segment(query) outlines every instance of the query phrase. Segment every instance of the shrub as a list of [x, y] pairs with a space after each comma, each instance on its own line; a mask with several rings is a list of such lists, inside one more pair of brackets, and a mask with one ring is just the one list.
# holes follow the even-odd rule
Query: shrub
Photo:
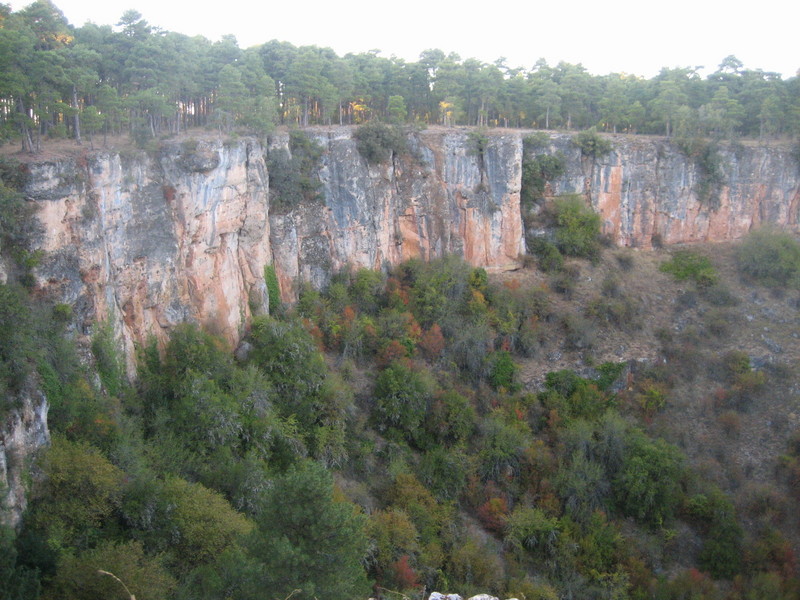
[[140, 542], [130, 541], [122, 543], [103, 542], [98, 547], [76, 555], [68, 554], [59, 563], [57, 574], [51, 583], [51, 598], [71, 598], [77, 600], [94, 600], [98, 598], [122, 598], [123, 584], [132, 599], [135, 596], [146, 598], [169, 598], [177, 583], [165, 568], [163, 556], [150, 556], [146, 555]]
[[468, 148], [468, 153], [478, 157], [479, 163], [482, 164], [489, 144], [489, 139], [485, 128], [479, 128], [469, 132], [467, 136], [469, 149]]
[[53, 538], [48, 542], [54, 547], [63, 544], [68, 545], [96, 534], [96, 530], [106, 525], [119, 501], [123, 483], [123, 472], [107, 460], [100, 451], [85, 443], [73, 443], [59, 437], [54, 437], [40, 464], [44, 477], [43, 481], [33, 489], [35, 504], [31, 521], [34, 527], [48, 533]]
[[400, 128], [389, 126], [379, 122], [369, 122], [358, 127], [354, 133], [357, 148], [362, 157], [370, 164], [378, 164], [389, 160], [393, 155], [402, 153], [407, 150], [406, 140]]
[[661, 264], [660, 271], [673, 275], [678, 281], [692, 280], [699, 288], [708, 287], [716, 284], [719, 278], [718, 273], [707, 257], [689, 250], [678, 250], [673, 255], [670, 260]]
[[430, 410], [425, 420], [425, 427], [427, 434], [438, 443], [448, 447], [458, 444], [467, 440], [474, 430], [476, 417], [475, 411], [468, 400], [463, 396], [454, 390], [447, 390], [437, 395], [431, 404]]
[[638, 328], [639, 324], [637, 318], [639, 312], [639, 308], [634, 300], [626, 297], [612, 299], [598, 298], [591, 301], [587, 307], [587, 315], [598, 320], [612, 325], [625, 331], [629, 331]]
[[489, 368], [488, 370], [489, 374], [488, 379], [493, 388], [497, 390], [502, 388], [508, 391], [516, 391], [519, 387], [515, 380], [518, 372], [519, 368], [513, 361], [509, 352], [505, 351], [499, 351], [491, 354], [487, 357]]
[[774, 230], [769, 228], [763, 228], [751, 232], [741, 244], [736, 253], [737, 266], [742, 275], [759, 283], [771, 287], [783, 287], [800, 288], [800, 244], [791, 234]]
[[629, 251], [624, 250], [619, 252], [615, 255], [618, 264], [623, 271], [629, 271], [635, 266], [635, 262], [634, 255]]
[[546, 133], [542, 131], [537, 131], [523, 138], [523, 153], [527, 156], [536, 152], [546, 149], [550, 142], [550, 136]]
[[314, 202], [320, 199], [320, 183], [315, 173], [324, 149], [302, 131], [296, 130], [290, 133], [289, 152], [283, 149], [274, 150], [269, 153], [267, 163], [269, 175], [270, 199], [270, 208], [280, 211], [288, 212], [302, 202]]
[[713, 306], [722, 307], [731, 307], [739, 304], [739, 300], [722, 282], [718, 282], [702, 288], [700, 290], [702, 298]]
[[505, 541], [507, 545], [518, 552], [526, 551], [542, 557], [552, 557], [556, 552], [558, 539], [561, 532], [561, 526], [556, 518], [548, 517], [542, 510], [518, 505], [507, 519]]
[[124, 365], [118, 351], [111, 326], [107, 324], [100, 324], [92, 339], [92, 351], [100, 378], [103, 385], [110, 395], [118, 395], [123, 387], [125, 382]]
[[613, 491], [617, 505], [625, 514], [651, 526], [661, 526], [672, 517], [680, 496], [680, 480], [683, 470], [683, 456], [677, 448], [661, 440], [650, 440], [639, 430], [632, 430], [627, 437], [627, 449], [622, 467], [613, 484]]
[[522, 169], [521, 192], [521, 199], [525, 205], [533, 204], [544, 198], [547, 183], [563, 175], [565, 171], [566, 160], [562, 154], [558, 153], [554, 155], [540, 154], [532, 158], [523, 159]]
[[484, 421], [482, 446], [478, 454], [479, 466], [479, 473], [484, 480], [502, 481], [500, 479], [510, 479], [519, 474], [522, 454], [525, 448], [530, 442], [530, 432], [526, 424], [518, 422], [508, 424], [501, 415], [493, 414]]
[[448, 572], [449, 578], [453, 583], [459, 585], [458, 589], [467, 591], [466, 595], [489, 592], [493, 594], [498, 594], [502, 586], [505, 575], [503, 562], [494, 549], [486, 542], [476, 536], [471, 536], [466, 539], [459, 540], [455, 545], [450, 558]]
[[436, 385], [428, 374], [413, 370], [396, 361], [381, 372], [375, 382], [374, 396], [375, 400], [374, 414], [378, 427], [382, 430], [395, 429], [411, 440], [419, 433]]
[[275, 314], [279, 312], [281, 307], [281, 297], [279, 284], [274, 265], [265, 265], [264, 270], [264, 277], [268, 295], [269, 308], [270, 314]]
[[419, 554], [419, 535], [413, 523], [404, 511], [395, 509], [378, 510], [371, 514], [367, 523], [367, 535], [373, 549], [370, 558], [372, 563], [371, 568], [380, 585], [393, 587], [399, 584], [391, 566], [403, 558]]
[[556, 245], [542, 238], [538, 238], [529, 239], [529, 247], [531, 251], [537, 258], [537, 264], [540, 269], [545, 272], [556, 272], [562, 269], [564, 262], [563, 256]]
[[609, 141], [598, 134], [595, 128], [591, 128], [577, 134], [572, 139], [573, 143], [579, 147], [582, 155], [586, 157], [597, 158], [605, 155], [611, 152], [613, 148]]
[[556, 485], [563, 500], [566, 513], [572, 518], [581, 523], [586, 523], [596, 510], [605, 510], [611, 486], [604, 468], [598, 463], [588, 458], [581, 451], [575, 451], [568, 465], [560, 469], [556, 481]]
[[590, 349], [594, 347], [597, 337], [597, 331], [595, 326], [591, 321], [580, 315], [572, 313], [568, 313], [562, 317], [562, 323], [565, 334], [565, 341], [568, 348], [576, 350]]
[[419, 477], [422, 483], [430, 489], [437, 499], [444, 501], [458, 499], [467, 484], [467, 475], [468, 461], [466, 456], [457, 450], [449, 450], [439, 447], [425, 453], [420, 460], [419, 469]]
[[31, 236], [41, 231], [41, 225], [38, 219], [33, 218], [36, 209], [34, 203], [27, 202], [22, 191], [27, 181], [27, 172], [15, 162], [0, 158], [0, 248], [4, 253], [21, 248], [30, 240]]
[[300, 425], [307, 431], [319, 421], [321, 413], [329, 409], [322, 395], [323, 384], [327, 375], [327, 367], [312, 336], [299, 323], [283, 322], [267, 317], [259, 317], [253, 320], [250, 337], [253, 348], [249, 359], [262, 370], [273, 384], [278, 394], [277, 408], [285, 416], [294, 415]]
[[713, 523], [705, 540], [698, 558], [699, 563], [703, 570], [709, 573], [715, 578], [731, 579], [740, 572], [742, 561], [742, 541], [743, 531], [732, 514], [726, 518], [717, 520]]
[[551, 210], [556, 229], [555, 234], [556, 245], [561, 252], [567, 255], [589, 258], [594, 258], [598, 255], [600, 247], [599, 241], [601, 221], [600, 216], [588, 207], [580, 196], [570, 195], [556, 199]]
[[498, 534], [502, 533], [505, 527], [508, 516], [508, 506], [506, 500], [501, 497], [493, 497], [489, 499], [477, 509], [477, 517], [481, 522], [485, 529]]
[[262, 590], [270, 590], [269, 595], [278, 598], [287, 598], [296, 589], [303, 590], [294, 596], [300, 600], [310, 600], [316, 597], [328, 600], [346, 600], [365, 596], [369, 589], [365, 572], [361, 562], [367, 551], [366, 517], [351, 504], [338, 498], [334, 491], [333, 479], [330, 473], [317, 463], [308, 461], [289, 470], [286, 474], [275, 479], [273, 485], [264, 491], [262, 508], [256, 519], [257, 529], [248, 540], [249, 553], [264, 564], [257, 575]]

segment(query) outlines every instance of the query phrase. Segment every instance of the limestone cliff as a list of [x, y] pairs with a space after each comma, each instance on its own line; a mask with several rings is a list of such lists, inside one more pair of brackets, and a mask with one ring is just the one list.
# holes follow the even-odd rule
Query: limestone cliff
[[41, 288], [74, 307], [82, 332], [88, 332], [93, 321], [110, 321], [131, 359], [135, 343], [144, 343], [150, 335], [163, 340], [174, 325], [191, 319], [236, 344], [252, 312], [267, 310], [262, 267], [271, 261], [267, 212], [268, 183], [262, 148], [252, 141], [226, 145], [220, 143], [165, 145], [156, 158], [143, 153], [131, 157], [104, 152], [87, 158], [31, 165], [31, 182], [26, 193], [39, 204], [39, 215], [46, 232], [42, 246], [46, 257], [36, 272]]
[[[347, 266], [377, 269], [412, 258], [430, 259], [448, 254], [457, 254], [476, 266], [499, 269], [515, 266], [524, 249], [521, 215], [519, 210], [522, 148], [519, 135], [494, 135], [482, 156], [475, 151], [466, 131], [448, 130], [423, 131], [408, 138], [409, 152], [396, 155], [383, 164], [371, 165], [361, 157], [349, 127], [316, 132], [313, 137], [325, 148], [318, 175], [323, 189], [324, 202], [300, 206], [286, 214], [270, 214], [272, 251], [284, 298], [292, 299], [295, 281], [307, 281], [319, 286], [325, 283], [330, 274]], [[276, 136], [272, 147], [288, 147], [288, 136]]]
[[698, 193], [699, 185], [705, 175], [697, 161], [686, 156], [674, 142], [660, 138], [625, 136], [609, 137], [614, 149], [607, 155], [593, 159], [583, 157], [568, 135], [553, 135], [547, 153], [561, 152], [566, 158], [566, 174], [552, 183], [552, 194], [574, 193], [584, 194], [602, 217], [604, 231], [619, 245], [648, 248], [656, 239], [665, 244], [724, 241], [742, 237], [753, 227], [766, 223], [797, 229], [800, 222], [800, 167], [787, 149], [774, 146], [747, 146], [720, 144], [717, 159], [721, 172], [721, 185], [714, 186], [714, 201], [702, 200]]
[[[321, 200], [270, 212], [265, 150], [253, 140], [165, 144], [157, 156], [101, 152], [86, 157], [32, 164], [28, 196], [37, 203], [46, 234], [41, 245], [46, 257], [36, 272], [41, 288], [74, 307], [84, 333], [95, 320], [110, 320], [131, 358], [134, 345], [152, 336], [164, 340], [172, 326], [187, 320], [197, 321], [236, 344], [253, 311], [267, 310], [262, 268], [273, 261], [285, 300], [293, 300], [299, 280], [322, 286], [332, 274], [346, 266], [380, 268], [414, 257], [427, 259], [454, 252], [475, 265], [495, 269], [514, 267], [525, 246], [520, 206], [523, 131], [490, 130], [484, 152], [478, 152], [467, 130], [434, 128], [407, 135], [409, 149], [380, 164], [368, 164], [358, 152], [351, 127], [310, 129], [309, 133], [324, 149], [316, 174], [323, 190]], [[698, 199], [699, 166], [665, 139], [613, 136], [611, 153], [595, 159], [584, 157], [569, 135], [553, 134], [545, 151], [566, 156], [566, 174], [549, 184], [552, 194], [581, 193], [602, 216], [605, 232], [619, 244], [648, 248], [656, 238], [666, 243], [725, 240], [742, 236], [753, 226], [766, 222], [797, 227], [800, 216], [800, 168], [785, 149], [760, 146], [721, 147], [722, 182], [716, 207]], [[289, 147], [287, 134], [276, 134], [269, 144], [272, 150]]]

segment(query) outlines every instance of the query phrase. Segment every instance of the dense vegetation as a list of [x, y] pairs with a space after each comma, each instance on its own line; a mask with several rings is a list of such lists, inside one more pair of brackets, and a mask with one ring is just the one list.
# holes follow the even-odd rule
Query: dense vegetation
[[127, 11], [116, 25], [70, 25], [50, 0], [39, 0], [14, 13], [7, 6], [0, 10], [0, 97], [0, 133], [5, 140], [20, 140], [24, 149], [35, 152], [44, 137], [70, 137], [78, 140], [96, 135], [128, 133], [142, 146], [150, 139], [201, 125], [227, 132], [240, 128], [256, 133], [267, 134], [276, 123], [300, 125], [381, 121], [389, 123], [417, 122], [430, 124], [585, 129], [594, 127], [607, 132], [659, 133], [682, 138], [743, 136], [763, 138], [800, 134], [800, 77], [783, 80], [778, 74], [747, 68], [732, 55], [723, 60], [716, 71], [703, 79], [694, 68], [666, 68], [652, 79], [617, 73], [599, 76], [588, 73], [582, 66], [562, 62], [552, 67], [542, 60], [522, 68], [448, 54], [438, 49], [425, 50], [416, 62], [378, 56], [375, 51], [338, 57], [331, 49], [272, 41], [244, 50], [230, 36], [216, 42], [162, 30], [148, 23], [137, 11]]
[[[800, 590], [790, 545], [764, 512], [751, 514], [747, 530], [738, 507], [719, 482], [696, 471], [682, 449], [660, 436], [656, 424], [682, 378], [705, 362], [718, 372], [720, 422], [733, 429], [744, 407], [769, 388], [765, 371], [753, 369], [746, 353], [733, 351], [707, 358], [688, 334], [662, 333], [663, 353], [669, 367], [602, 363], [580, 374], [567, 369], [548, 373], [539, 392], [521, 389], [519, 362], [542, 354], [547, 338], [557, 334], [584, 352], [588, 328], [625, 329], [632, 318], [615, 318], [614, 306], [632, 302], [616, 274], [606, 276], [601, 295], [579, 314], [565, 312], [551, 289], [491, 281], [485, 272], [451, 257], [428, 263], [409, 261], [385, 274], [362, 269], [337, 275], [323, 292], [304, 288], [295, 307], [282, 307], [283, 316], [257, 317], [248, 334], [249, 353], [235, 360], [218, 339], [188, 324], [177, 327], [163, 353], [152, 345], [141, 349], [137, 385], [126, 383], [110, 329], [98, 325], [91, 347], [98, 378], [77, 360], [70, 342], [50, 346], [51, 363], [31, 354], [29, 374], [42, 380], [51, 402], [52, 446], [41, 455], [23, 528], [17, 537], [3, 531], [0, 598], [68, 598], [127, 597], [121, 581], [138, 598], [324, 598], [345, 599], [438, 589], [462, 593], [485, 592], [529, 598], [793, 598]], [[664, 262], [663, 271], [694, 286], [711, 308], [733, 305], [711, 260], [696, 252], [678, 251]], [[751, 252], [773, 240], [767, 232], [742, 243], [738, 262], [749, 276], [772, 257]], [[18, 320], [26, 299], [23, 287], [1, 286], [2, 314]], [[790, 486], [800, 471], [794, 441], [783, 459]], [[597, 232], [585, 219], [565, 218], [565, 230]], [[561, 211], [584, 215], [584, 209], [570, 200]], [[50, 323], [45, 313], [27, 316], [22, 322]], [[621, 253], [616, 260], [620, 274], [633, 267]], [[716, 327], [710, 310], [705, 312], [710, 332]], [[15, 373], [8, 351], [0, 359]], [[17, 339], [33, 334], [17, 325]], [[792, 245], [776, 234], [779, 248]]]

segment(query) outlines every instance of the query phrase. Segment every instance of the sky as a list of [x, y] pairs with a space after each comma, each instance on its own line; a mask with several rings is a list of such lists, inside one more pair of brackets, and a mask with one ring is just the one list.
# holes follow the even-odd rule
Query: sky
[[[505, 0], [461, 2], [437, 2], [429, 0], [397, 0], [335, 2], [330, 0], [281, 1], [224, 0], [186, 3], [169, 0], [53, 0], [73, 25], [79, 26], [88, 21], [101, 25], [114, 25], [128, 8], [138, 10], [149, 23], [166, 30], [218, 40], [222, 35], [233, 33], [242, 49], [274, 39], [298, 45], [314, 45], [332, 48], [339, 56], [379, 49], [381, 56], [395, 56], [413, 62], [424, 49], [434, 48], [491, 63], [504, 56], [507, 66], [530, 69], [540, 57], [553, 66], [560, 61], [583, 64], [591, 74], [626, 73], [651, 78], [663, 67], [702, 67], [701, 74], [713, 72], [725, 56], [735, 55], [747, 68], [778, 72], [785, 78], [794, 77], [800, 67], [800, 46], [797, 34], [800, 17], [800, 4], [791, 0], [761, 0], [756, 3], [735, 3], [716, 0], [676, 0], [652, 2], [641, 0], [573, 0], [569, 2], [546, 0]], [[18, 10], [31, 2], [11, 1], [12, 9]]]

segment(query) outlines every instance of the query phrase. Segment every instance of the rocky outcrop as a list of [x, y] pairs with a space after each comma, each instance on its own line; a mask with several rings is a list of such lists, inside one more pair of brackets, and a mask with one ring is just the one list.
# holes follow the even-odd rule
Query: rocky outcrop
[[[284, 300], [294, 300], [299, 281], [323, 287], [333, 273], [347, 267], [382, 268], [410, 258], [429, 259], [454, 252], [474, 265], [494, 269], [514, 268], [525, 249], [520, 205], [523, 131], [490, 130], [481, 153], [468, 130], [432, 128], [407, 135], [409, 149], [380, 164], [368, 164], [359, 153], [350, 127], [331, 127], [308, 132], [324, 149], [316, 174], [323, 190], [319, 200], [271, 211], [264, 149], [254, 141], [165, 144], [157, 156], [101, 153], [83, 158], [32, 164], [28, 196], [36, 202], [46, 231], [41, 247], [46, 257], [36, 272], [40, 287], [74, 308], [84, 332], [97, 320], [112, 321], [131, 358], [134, 345], [154, 336], [162, 341], [175, 324], [192, 319], [235, 344], [253, 312], [267, 310], [262, 268], [273, 261]], [[720, 147], [721, 182], [714, 204], [697, 197], [703, 170], [669, 141], [658, 138], [613, 136], [611, 153], [595, 159], [584, 157], [569, 135], [553, 134], [543, 152], [564, 154], [566, 173], [548, 185], [551, 194], [581, 193], [602, 216], [604, 231], [619, 244], [631, 246], [725, 240], [742, 236], [752, 227], [765, 222], [797, 228], [800, 208], [800, 169], [786, 149], [761, 146]], [[288, 148], [288, 135], [276, 134], [269, 148]]]
[[73, 305], [82, 333], [88, 333], [93, 322], [110, 321], [125, 347], [131, 369], [134, 345], [145, 343], [150, 336], [163, 341], [172, 327], [184, 321], [194, 321], [226, 338], [232, 346], [238, 341], [252, 313], [267, 310], [263, 268], [271, 261], [267, 213], [268, 181], [261, 145], [249, 141], [233, 144], [211, 143], [165, 145], [156, 158], [143, 153], [128, 157], [104, 152], [85, 158], [31, 165], [31, 182], [26, 192], [39, 206], [39, 217], [46, 231], [41, 245], [45, 258], [36, 271], [39, 286], [60, 301]]
[[47, 424], [48, 403], [44, 395], [31, 381], [13, 398], [6, 399], [7, 404], [12, 407], [0, 424], [0, 525], [18, 527], [27, 504], [25, 483], [32, 458], [38, 450], [49, 443], [49, 434]]
[[718, 144], [716, 161], [720, 170], [720, 182], [712, 185], [712, 198], [703, 198], [699, 192], [705, 173], [696, 159], [686, 156], [674, 142], [660, 138], [625, 136], [610, 136], [613, 148], [609, 154], [594, 159], [584, 157], [568, 135], [553, 135], [547, 153], [561, 152], [566, 158], [566, 174], [551, 183], [552, 194], [576, 193], [585, 195], [603, 219], [603, 229], [618, 245], [648, 248], [655, 242], [666, 244], [725, 241], [742, 237], [752, 228], [766, 223], [797, 229], [800, 222], [800, 166], [787, 149], [776, 146]]
[[[293, 299], [296, 281], [305, 281], [321, 287], [334, 272], [347, 266], [377, 269], [412, 258], [427, 260], [447, 254], [458, 254], [473, 265], [494, 269], [513, 268], [524, 251], [522, 224], [519, 206], [521, 173], [521, 138], [517, 134], [493, 135], [483, 155], [477, 152], [466, 131], [438, 129], [408, 136], [409, 152], [395, 155], [383, 164], [371, 165], [360, 156], [350, 128], [333, 128], [312, 135], [325, 149], [318, 174], [322, 187], [323, 201], [299, 206], [285, 214], [270, 214], [273, 257], [285, 300]], [[273, 148], [288, 148], [288, 136], [278, 136], [273, 142]]]

